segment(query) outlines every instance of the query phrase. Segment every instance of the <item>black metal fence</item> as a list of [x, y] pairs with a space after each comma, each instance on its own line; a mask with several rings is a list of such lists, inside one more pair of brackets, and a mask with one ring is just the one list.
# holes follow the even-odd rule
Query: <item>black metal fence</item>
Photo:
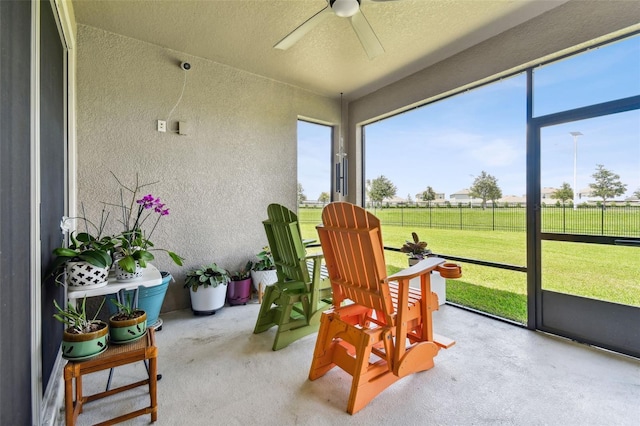
[[[526, 228], [526, 208], [520, 205], [510, 206], [489, 205], [484, 209], [476, 205], [460, 204], [460, 205], [420, 207], [403, 206], [367, 209], [380, 219], [383, 224], [399, 226], [453, 229], [508, 231], [524, 232]], [[583, 204], [574, 209], [572, 206], [541, 205], [542, 232], [636, 237], [640, 236], [640, 205], [591, 205]], [[299, 207], [299, 217], [301, 222], [321, 223], [321, 208]]]

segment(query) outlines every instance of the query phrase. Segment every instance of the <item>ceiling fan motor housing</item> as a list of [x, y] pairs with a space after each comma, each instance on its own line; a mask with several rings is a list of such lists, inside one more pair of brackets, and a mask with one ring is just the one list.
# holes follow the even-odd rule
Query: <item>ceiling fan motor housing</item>
[[360, 7], [360, 0], [330, 0], [329, 4], [331, 8], [337, 16], [342, 17], [350, 17], [357, 13]]

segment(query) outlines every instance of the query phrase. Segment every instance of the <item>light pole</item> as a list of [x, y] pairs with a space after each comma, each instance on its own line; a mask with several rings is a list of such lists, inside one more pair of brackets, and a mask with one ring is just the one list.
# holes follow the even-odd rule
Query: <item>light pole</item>
[[577, 151], [577, 141], [578, 137], [583, 135], [580, 131], [569, 132], [573, 136], [574, 148], [574, 160], [573, 183], [573, 209], [576, 210], [577, 208]]
[[[472, 210], [473, 206], [473, 198], [471, 190], [469, 194], [470, 198], [470, 207]], [[475, 181], [475, 176], [473, 174], [469, 174], [470, 177], [474, 178]]]

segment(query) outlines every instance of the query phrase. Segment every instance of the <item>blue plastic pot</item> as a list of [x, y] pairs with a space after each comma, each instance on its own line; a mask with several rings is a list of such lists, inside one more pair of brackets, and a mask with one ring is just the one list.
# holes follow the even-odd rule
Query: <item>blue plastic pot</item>
[[[160, 312], [169, 283], [171, 281], [172, 277], [170, 273], [165, 271], [161, 271], [162, 279], [163, 277], [162, 284], [151, 287], [140, 286], [138, 290], [138, 308], [144, 310], [147, 315], [147, 321], [148, 327], [154, 327], [158, 325]], [[117, 312], [117, 306], [110, 300], [117, 300], [115, 295], [107, 295], [107, 303], [111, 316]], [[133, 290], [125, 291], [125, 298], [128, 297], [133, 298]]]

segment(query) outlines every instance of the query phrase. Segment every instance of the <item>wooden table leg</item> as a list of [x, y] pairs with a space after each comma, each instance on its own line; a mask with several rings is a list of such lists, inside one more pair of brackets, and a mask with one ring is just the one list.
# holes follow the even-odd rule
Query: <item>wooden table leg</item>
[[74, 397], [73, 388], [73, 379], [72, 375], [68, 373], [65, 367], [64, 377], [65, 383], [65, 422], [67, 426], [72, 426], [74, 423], [73, 414], [74, 410], [73, 403], [73, 395]]
[[149, 370], [150, 368], [149, 377], [149, 385], [151, 408], [151, 421], [154, 422], [157, 420], [157, 356], [153, 356], [149, 361]]

